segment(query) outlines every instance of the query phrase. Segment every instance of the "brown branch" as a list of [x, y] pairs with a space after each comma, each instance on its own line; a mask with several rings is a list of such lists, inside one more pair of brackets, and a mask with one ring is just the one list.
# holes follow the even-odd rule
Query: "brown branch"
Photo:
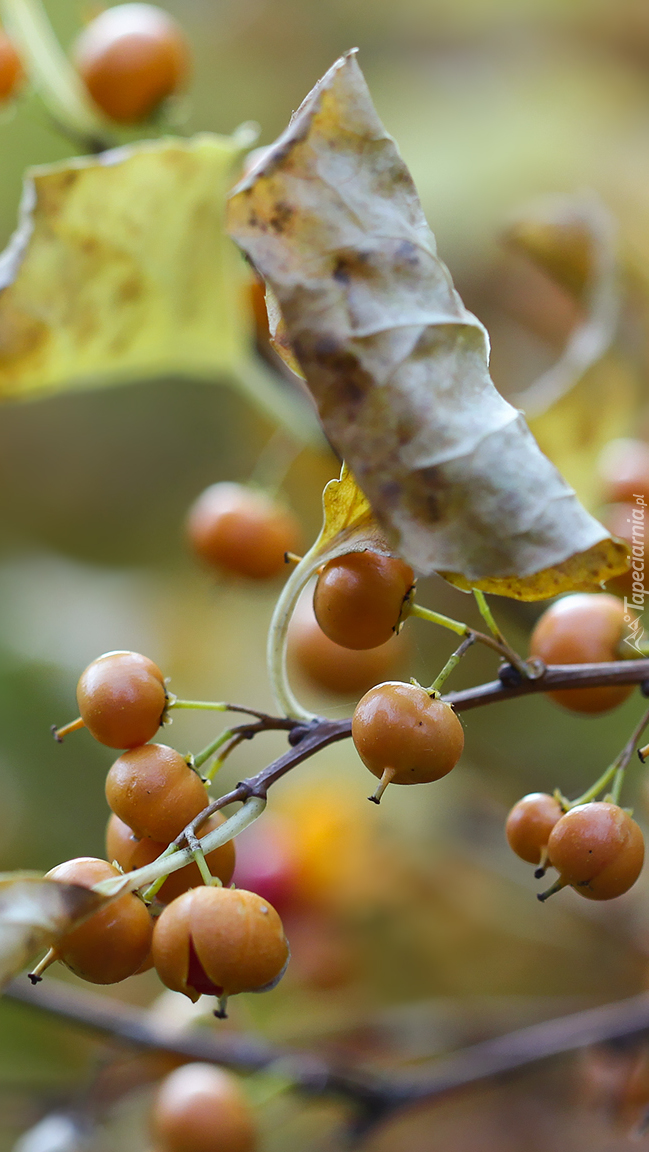
[[[459, 712], [489, 704], [557, 689], [632, 684], [646, 685], [649, 695], [649, 659], [605, 663], [547, 666], [543, 675], [536, 679], [524, 678], [510, 665], [503, 666], [498, 680], [446, 695], [441, 697]], [[309, 726], [293, 720], [276, 721], [268, 716], [269, 725], [250, 726], [252, 735], [266, 727], [283, 727], [289, 729], [290, 749], [255, 775], [241, 781], [234, 790], [220, 797], [207, 806], [175, 840], [179, 846], [186, 841], [186, 832], [191, 836], [210, 815], [235, 802], [243, 802], [251, 796], [266, 798], [269, 787], [295, 767], [328, 745], [351, 736], [351, 719], [336, 720], [317, 718]]]
[[15, 980], [4, 992], [10, 999], [137, 1047], [166, 1051], [190, 1060], [213, 1062], [242, 1071], [260, 1071], [281, 1060], [282, 1072], [295, 1086], [310, 1093], [342, 1095], [354, 1101], [374, 1121], [398, 1109], [427, 1100], [435, 1099], [489, 1078], [596, 1043], [640, 1036], [649, 1031], [649, 993], [539, 1023], [426, 1062], [412, 1072], [373, 1073], [344, 1067], [308, 1053], [282, 1048], [246, 1034], [227, 1032], [219, 1036], [201, 1029], [165, 1035], [145, 1010], [136, 1009], [93, 992], [81, 991], [53, 980], [33, 988]]

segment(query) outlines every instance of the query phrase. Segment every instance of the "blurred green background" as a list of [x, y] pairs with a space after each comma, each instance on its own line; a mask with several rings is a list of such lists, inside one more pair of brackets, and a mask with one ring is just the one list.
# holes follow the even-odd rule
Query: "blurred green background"
[[[195, 567], [182, 542], [182, 518], [189, 503], [209, 482], [248, 478], [273, 429], [239, 397], [217, 383], [160, 380], [4, 406], [0, 413], [0, 866], [45, 869], [72, 855], [103, 855], [103, 776], [113, 757], [83, 732], [57, 747], [48, 730], [75, 715], [74, 684], [87, 663], [106, 649], [133, 648], [157, 660], [177, 694], [271, 706], [264, 665], [265, 632], [278, 589], [218, 580]], [[184, 26], [196, 58], [187, 131], [231, 132], [243, 120], [260, 122], [260, 143], [271, 143], [310, 88], [341, 52], [355, 45], [378, 109], [412, 170], [440, 251], [466, 301], [491, 329], [495, 383], [506, 393], [517, 392], [555, 359], [557, 334], [540, 334], [516, 312], [499, 234], [509, 217], [533, 195], [595, 190], [616, 215], [624, 242], [640, 261], [649, 237], [649, 7], [640, 0], [204, 0], [164, 5]], [[621, 746], [642, 708], [638, 695], [603, 720], [572, 717], [540, 698], [467, 713], [465, 757], [451, 777], [427, 789], [391, 789], [379, 813], [364, 802], [369, 779], [349, 746], [337, 745], [277, 787], [270, 806], [299, 815], [320, 805], [342, 815], [321, 838], [320, 855], [339, 859], [329, 878], [337, 892], [317, 898], [351, 956], [349, 975], [327, 989], [299, 973], [269, 997], [233, 1006], [232, 1023], [284, 1040], [401, 1065], [534, 1019], [634, 993], [645, 986], [649, 945], [646, 880], [612, 906], [598, 906], [565, 891], [545, 908], [536, 903], [530, 870], [506, 850], [501, 827], [507, 808], [526, 791], [560, 787], [573, 795], [589, 784]], [[592, 1109], [578, 1060], [486, 1089], [387, 1129], [370, 1147], [459, 1152], [623, 1149], [627, 1139]], [[9, 1148], [16, 1133], [85, 1082], [98, 1049], [13, 1004], [0, 1004], [0, 1149]], [[29, 96], [1, 120], [0, 239], [7, 241], [15, 225], [23, 170], [75, 154]], [[265, 1148], [336, 1149], [338, 1114], [294, 1101], [265, 1109]], [[338, 470], [334, 458], [304, 452], [289, 471], [284, 490], [311, 539], [319, 527], [322, 484]], [[638, 402], [619, 416], [629, 434], [645, 434], [644, 288], [637, 286], [628, 320], [640, 389]], [[410, 673], [430, 683], [452, 644], [423, 622], [410, 621]], [[47, 10], [66, 47], [95, 8], [71, 0], [49, 0]], [[199, 749], [215, 731], [209, 720], [183, 715], [164, 736], [182, 751]], [[279, 737], [239, 749], [225, 775], [224, 787], [280, 752]], [[474, 619], [470, 600], [437, 580], [429, 580], [419, 599], [443, 612]], [[495, 612], [521, 650], [538, 610], [495, 601]], [[453, 679], [453, 688], [494, 677], [491, 656], [473, 651]], [[144, 976], [114, 991], [143, 1004], [158, 994], [154, 976]], [[333, 715], [349, 714], [350, 702], [311, 694], [311, 702]], [[628, 802], [639, 801], [639, 773], [633, 771]]]

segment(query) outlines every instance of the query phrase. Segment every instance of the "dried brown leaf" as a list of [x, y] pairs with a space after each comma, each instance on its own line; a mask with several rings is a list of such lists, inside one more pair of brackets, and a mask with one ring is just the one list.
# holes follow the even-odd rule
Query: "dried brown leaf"
[[109, 901], [106, 897], [78, 885], [66, 884], [28, 873], [0, 873], [0, 990], [33, 959], [36, 953], [50, 947], [76, 924]]
[[[488, 580], [493, 591], [524, 598], [545, 598], [549, 580], [562, 588], [597, 587], [610, 571], [624, 571], [627, 559], [601, 526], [580, 506], [573, 492], [537, 446], [522, 416], [497, 393], [488, 374], [488, 337], [481, 323], [465, 308], [438, 256], [411, 178], [392, 139], [380, 123], [353, 53], [339, 60], [305, 100], [288, 127], [235, 192], [230, 205], [230, 232], [270, 284], [279, 302], [288, 335], [333, 446], [349, 464], [391, 546], [420, 572], [445, 571], [472, 587]], [[557, 568], [575, 556], [570, 572]]]

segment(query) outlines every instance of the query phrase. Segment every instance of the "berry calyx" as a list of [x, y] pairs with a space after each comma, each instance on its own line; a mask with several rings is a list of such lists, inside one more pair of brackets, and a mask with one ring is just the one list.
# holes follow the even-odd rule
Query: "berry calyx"
[[592, 802], [572, 808], [555, 824], [548, 841], [548, 857], [564, 884], [572, 886], [580, 895], [596, 901], [614, 898], [628, 891], [639, 877], [644, 859], [644, 840], [640, 828], [630, 815], [616, 804], [608, 802]]
[[164, 1152], [213, 1152], [218, 1147], [219, 1152], [253, 1152], [257, 1146], [256, 1126], [251, 1109], [235, 1076], [221, 1068], [206, 1064], [190, 1063], [176, 1069], [162, 1081], [154, 1098], [151, 1114], [151, 1126], [154, 1137]]
[[153, 941], [153, 958], [158, 975], [166, 986], [187, 996], [195, 1002], [201, 994], [223, 997], [243, 992], [263, 990], [281, 977], [288, 961], [289, 952], [280, 917], [268, 901], [246, 890], [215, 887], [199, 887], [188, 891], [166, 907], [156, 922]]
[[195, 554], [211, 567], [253, 579], [268, 579], [277, 575], [284, 569], [286, 552], [300, 552], [301, 533], [298, 521], [288, 509], [276, 503], [263, 493], [235, 483], [223, 482], [208, 487], [198, 498], [189, 510], [186, 525], [187, 538]]
[[0, 103], [4, 103], [16, 95], [24, 80], [24, 71], [20, 57], [13, 43], [4, 31], [0, 28]]
[[421, 686], [397, 682], [384, 683], [373, 688], [362, 698], [355, 710], [352, 721], [352, 740], [364, 764], [382, 782], [372, 798], [378, 802], [388, 783], [411, 784], [432, 782], [445, 776], [459, 760], [464, 744], [462, 724], [450, 706], [440, 699], [433, 697]]
[[[147, 837], [137, 838], [130, 827], [114, 814], [109, 819], [106, 832], [106, 853], [109, 860], [117, 863], [125, 873], [143, 867], [159, 857], [169, 845], [152, 840]], [[183, 868], [171, 873], [158, 892], [156, 899], [162, 903], [169, 903], [189, 889], [200, 885], [204, 882], [196, 864], [192, 862]], [[219, 878], [224, 885], [228, 885], [233, 877], [235, 862], [235, 852], [234, 841], [230, 841], [205, 855], [205, 860], [212, 875]], [[219, 811], [207, 819], [197, 830], [197, 836], [202, 837], [225, 823], [225, 817]]]
[[120, 124], [137, 124], [149, 118], [164, 100], [179, 90], [189, 73], [189, 49], [180, 25], [165, 12], [153, 5], [142, 3], [128, 3], [106, 9], [87, 26], [77, 39], [73, 51], [75, 64], [92, 100], [109, 117]]
[[77, 684], [77, 702], [83, 723], [99, 742], [116, 749], [131, 748], [144, 744], [153, 737], [160, 726], [167, 701], [163, 677], [158, 667], [146, 657], [134, 652], [116, 651], [101, 655], [84, 670]]
[[114, 762], [108, 773], [106, 781], [106, 797], [111, 810], [139, 837], [145, 837], [166, 845], [176, 838], [186, 825], [197, 816], [208, 803], [207, 791], [200, 777], [176, 750], [161, 744], [148, 744], [128, 750]]
[[[614, 596], [606, 593], [575, 593], [558, 600], [545, 611], [537, 623], [530, 639], [530, 654], [549, 664], [598, 663], [618, 660], [620, 656], [618, 651], [625, 629], [625, 612], [623, 603]], [[562, 689], [546, 693], [556, 702], [573, 711], [592, 714], [602, 713], [622, 703], [633, 692], [633, 685], [590, 688]]]
[[335, 643], [350, 649], [370, 649], [386, 643], [397, 628], [404, 602], [414, 583], [414, 573], [411, 567], [398, 557], [365, 551], [352, 553], [329, 561], [319, 575], [314, 594], [314, 612], [319, 625], [327, 637]]
[[505, 826], [506, 837], [510, 847], [522, 859], [529, 863], [537, 865], [544, 863], [547, 852], [547, 846], [550, 834], [556, 823], [564, 815], [563, 810], [556, 798], [548, 794], [536, 792], [526, 795], [515, 804], [508, 815]]
[[[54, 958], [61, 960], [73, 973], [90, 982], [98, 984], [109, 984], [118, 982], [145, 968], [152, 941], [153, 923], [143, 902], [132, 893], [126, 893], [93, 915], [58, 941], [54, 950]], [[102, 881], [120, 876], [119, 871], [106, 861], [89, 857], [81, 857], [57, 865], [46, 874], [46, 878], [90, 888]]]

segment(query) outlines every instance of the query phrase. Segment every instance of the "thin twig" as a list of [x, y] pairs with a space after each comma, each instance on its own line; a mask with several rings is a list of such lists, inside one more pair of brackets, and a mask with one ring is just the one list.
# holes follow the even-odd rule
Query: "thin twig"
[[220, 1035], [199, 1028], [185, 1033], [165, 1032], [146, 1011], [131, 1007], [95, 993], [74, 989], [55, 980], [35, 987], [14, 980], [4, 992], [8, 998], [136, 1046], [169, 1052], [187, 1059], [212, 1062], [240, 1070], [256, 1071], [281, 1065], [282, 1074], [298, 1087], [311, 1093], [343, 1095], [369, 1111], [376, 1120], [396, 1110], [418, 1102], [435, 1099], [478, 1082], [584, 1046], [641, 1035], [649, 1031], [649, 993], [542, 1022], [423, 1063], [415, 1071], [379, 1073], [339, 1066], [320, 1057], [276, 1046], [249, 1035], [228, 1032]]

